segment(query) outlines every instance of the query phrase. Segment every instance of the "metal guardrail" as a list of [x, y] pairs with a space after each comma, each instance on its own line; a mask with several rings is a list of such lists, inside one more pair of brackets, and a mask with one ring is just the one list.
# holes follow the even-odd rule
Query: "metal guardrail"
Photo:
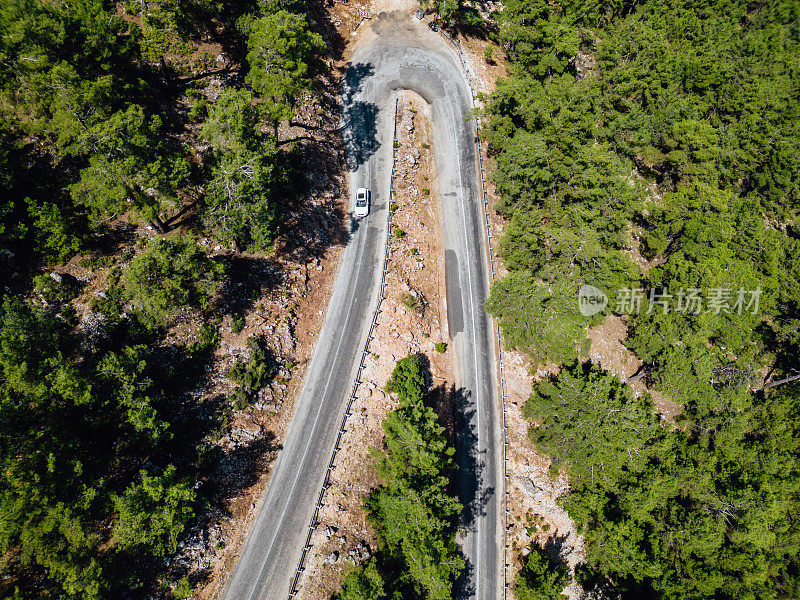
[[[505, 373], [503, 363], [502, 338], [499, 323], [495, 322], [495, 328], [497, 341], [500, 389], [502, 410], [503, 454], [504, 492], [503, 498], [504, 508], [504, 517], [503, 536], [504, 540], [503, 581], [503, 600], [506, 600], [509, 586], [508, 577], [509, 561], [508, 528], [508, 520], [509, 516], [508, 503], [509, 492], [507, 423]], [[475, 133], [475, 141], [477, 152], [481, 183], [481, 194], [483, 202], [486, 236], [489, 254], [491, 280], [493, 284], [496, 278], [490, 223], [489, 218], [489, 211], [485, 172], [481, 153], [480, 140], [480, 127], [477, 117], [473, 114]], [[471, 101], [473, 109], [477, 108], [476, 103], [477, 94], [459, 43], [449, 35], [439, 26], [438, 31], [455, 46], [462, 67], [471, 92]], [[430, 22], [427, 16], [423, 15], [424, 19]]]
[[330, 478], [335, 465], [335, 461], [351, 410], [361, 379], [361, 374], [364, 369], [369, 345], [373, 338], [381, 305], [385, 295], [386, 278], [388, 273], [388, 263], [391, 251], [391, 240], [392, 206], [394, 194], [394, 189], [393, 185], [395, 168], [397, 132], [397, 119], [398, 101], [396, 97], [394, 113], [394, 123], [392, 148], [393, 156], [389, 187], [387, 225], [385, 251], [378, 300], [372, 319], [368, 336], [363, 348], [359, 365], [355, 379], [340, 426], [315, 509], [308, 531], [307, 537], [291, 585], [288, 600], [294, 600], [299, 590], [300, 579], [305, 569], [305, 561], [312, 547], [311, 540], [314, 532], [319, 524], [319, 514], [324, 505], [324, 498], [325, 492], [330, 485]]

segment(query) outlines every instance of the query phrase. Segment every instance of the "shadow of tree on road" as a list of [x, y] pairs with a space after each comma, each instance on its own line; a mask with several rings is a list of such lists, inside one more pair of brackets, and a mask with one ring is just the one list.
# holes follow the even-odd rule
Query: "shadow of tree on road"
[[[495, 492], [494, 488], [483, 489], [483, 461], [477, 449], [478, 445], [477, 428], [475, 421], [475, 412], [469, 392], [452, 384], [443, 383], [433, 387], [429, 358], [420, 352], [417, 356], [428, 390], [424, 402], [436, 412], [440, 423], [444, 427], [448, 443], [456, 449], [455, 460], [458, 469], [454, 476], [456, 491], [463, 507], [459, 525], [460, 531], [475, 531], [477, 518], [485, 514], [485, 506]], [[459, 600], [473, 597], [475, 590], [475, 566], [464, 554], [465, 569], [456, 581], [453, 592], [453, 598]]]
[[361, 90], [365, 79], [374, 74], [374, 67], [366, 63], [357, 63], [348, 66], [343, 77], [342, 88], [342, 104], [343, 138], [347, 152], [347, 165], [349, 170], [353, 171], [368, 160], [378, 149], [380, 145], [376, 136], [376, 127], [378, 112], [378, 105], [354, 99]]
[[[475, 532], [478, 518], [485, 515], [485, 508], [495, 491], [493, 487], [484, 489], [483, 480], [484, 460], [478, 449], [478, 441], [475, 409], [471, 402], [471, 393], [459, 389], [456, 413], [456, 453], [455, 458], [459, 468], [457, 482], [459, 498], [464, 506], [460, 526], [462, 531]], [[475, 566], [467, 559], [465, 568], [455, 585], [454, 598], [458, 600], [471, 597], [475, 589]]]

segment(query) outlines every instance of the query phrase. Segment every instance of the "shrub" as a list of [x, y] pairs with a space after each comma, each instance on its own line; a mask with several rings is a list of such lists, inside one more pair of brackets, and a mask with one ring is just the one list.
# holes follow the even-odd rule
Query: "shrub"
[[99, 295], [92, 299], [90, 303], [91, 310], [103, 314], [108, 320], [113, 320], [120, 316], [128, 298], [126, 291], [121, 287], [117, 285], [111, 285]]
[[442, 353], [444, 353], [447, 349], [447, 343], [443, 342], [439, 342], [435, 344], [435, 348], [437, 352]]
[[422, 306], [420, 300], [415, 296], [411, 294], [404, 294], [401, 300], [402, 304], [409, 309], [415, 312], [421, 311]]
[[59, 275], [44, 274], [33, 277], [34, 292], [40, 296], [47, 304], [57, 304], [67, 302], [76, 297], [78, 293], [78, 288], [74, 279], [67, 276]]
[[40, 204], [26, 197], [29, 215], [33, 221], [33, 230], [37, 248], [46, 260], [62, 262], [75, 253], [80, 249], [80, 241], [73, 233], [74, 229], [60, 209], [56, 205], [46, 202]]
[[561, 592], [567, 583], [568, 579], [565, 567], [555, 562], [536, 545], [532, 543], [530, 552], [525, 560], [524, 565], [516, 579], [515, 597], [519, 600], [558, 600], [562, 598]]
[[265, 386], [274, 375], [273, 362], [263, 336], [253, 336], [248, 341], [248, 348], [251, 356], [246, 360], [235, 363], [226, 373], [229, 380], [238, 385], [231, 398], [237, 408], [241, 408], [250, 401], [255, 392]]
[[398, 394], [402, 401], [406, 401], [412, 404], [421, 401], [423, 397], [425, 388], [425, 382], [418, 359], [415, 355], [410, 355], [396, 362], [395, 368], [385, 388], [387, 392]]
[[189, 345], [189, 350], [192, 355], [216, 347], [220, 339], [219, 327], [221, 320], [219, 317], [207, 323], [203, 323], [198, 332], [196, 341]]
[[232, 332], [238, 334], [244, 329], [246, 324], [246, 320], [244, 315], [239, 314], [233, 316], [232, 323]]
[[114, 508], [119, 517], [113, 528], [113, 538], [118, 548], [143, 551], [156, 556], [164, 556], [176, 550], [179, 535], [183, 531], [185, 522], [194, 515], [193, 505], [196, 497], [196, 493], [192, 484], [179, 478], [173, 465], [169, 465], [160, 476], [149, 476], [145, 470], [140, 471], [140, 481], [132, 485], [120, 496], [113, 497]]
[[202, 308], [207, 307], [220, 282], [223, 269], [221, 265], [210, 260], [193, 239], [184, 236], [169, 238], [156, 238], [150, 241], [144, 252], [132, 260], [124, 275], [125, 287], [147, 323], [151, 325], [166, 325], [175, 318], [183, 307], [191, 306]]
[[172, 593], [173, 597], [179, 600], [185, 600], [191, 598], [193, 593], [193, 587], [188, 577], [189, 576], [183, 576], [176, 584], [174, 589]]

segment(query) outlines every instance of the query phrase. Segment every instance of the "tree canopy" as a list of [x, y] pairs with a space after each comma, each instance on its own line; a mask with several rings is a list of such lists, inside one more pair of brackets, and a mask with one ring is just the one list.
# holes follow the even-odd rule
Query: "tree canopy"
[[[797, 90], [800, 35], [797, 4], [781, 1], [758, 5], [736, 2], [549, 3], [537, 0], [508, 0], [495, 17], [498, 38], [509, 60], [509, 77], [498, 82], [482, 113], [500, 199], [496, 209], [510, 221], [499, 246], [510, 273], [494, 285], [486, 308], [499, 318], [506, 343], [528, 353], [536, 364], [552, 363], [561, 370], [555, 379], [538, 384], [526, 406], [532, 441], [568, 474], [572, 490], [563, 503], [587, 537], [588, 585], [613, 585], [622, 596], [677, 599], [794, 597], [798, 588], [794, 515], [798, 501], [796, 384], [789, 383], [800, 362], [798, 250], [800, 107]], [[636, 398], [628, 385], [588, 363], [586, 331], [612, 313], [620, 314], [629, 328], [624, 343], [643, 363], [640, 373], [648, 387], [683, 408], [675, 426], [660, 421], [648, 396]], [[603, 291], [610, 301], [604, 312], [587, 316], [579, 311], [578, 291], [587, 284]]]
[[634, 399], [631, 389], [597, 367], [578, 363], [563, 369], [556, 382], [539, 384], [525, 407], [534, 424], [530, 432], [532, 441], [569, 475], [572, 489], [564, 504], [586, 535], [589, 568], [613, 581], [622, 593], [674, 599], [772, 597], [776, 591], [797, 589], [796, 559], [800, 533], [793, 517], [800, 498], [799, 448], [796, 438], [799, 423], [796, 416], [799, 396], [796, 384], [777, 391], [755, 403], [717, 406], [713, 412], [698, 414], [692, 410], [683, 418], [681, 431], [670, 431], [658, 424], [648, 398]]
[[[317, 92], [312, 83], [324, 45], [303, 2], [241, 2], [153, 0], [143, 2], [0, 0], [0, 273], [0, 521], [0, 596], [17, 599], [88, 600], [189, 597], [196, 582], [174, 558], [187, 524], [207, 510], [210, 494], [204, 480], [217, 461], [210, 433], [225, 426], [230, 412], [246, 405], [273, 376], [277, 367], [262, 338], [250, 346], [250, 358], [229, 371], [238, 388], [217, 403], [206, 403], [195, 391], [209, 378], [221, 317], [230, 308], [221, 293], [232, 256], [245, 251], [263, 256], [273, 251], [283, 207], [303, 191], [286, 183], [300, 171], [294, 147], [277, 141], [277, 127], [302, 97]], [[245, 77], [251, 68], [265, 70], [263, 77]]]
[[143, 252], [133, 259], [124, 274], [125, 286], [137, 308], [153, 324], [165, 324], [175, 317], [182, 308], [191, 306], [201, 308], [207, 307], [218, 284], [223, 266], [214, 262], [200, 249], [195, 241], [187, 237], [174, 237], [170, 238], [154, 238]]
[[272, 195], [276, 178], [274, 165], [277, 149], [275, 137], [265, 135], [259, 130], [258, 111], [254, 105], [252, 93], [242, 90], [224, 90], [211, 111], [202, 132], [213, 148], [215, 159], [202, 219], [223, 243], [233, 243], [250, 251], [269, 251], [274, 240], [277, 218], [277, 207]]
[[[177, 538], [191, 514], [196, 495], [193, 485], [187, 482], [187, 471], [167, 462], [159, 465], [174, 437], [166, 402], [167, 391], [174, 385], [172, 372], [156, 366], [152, 351], [141, 342], [114, 348], [103, 347], [77, 361], [82, 351], [80, 336], [71, 328], [69, 310], [58, 313], [24, 302], [7, 299], [0, 310], [0, 451], [3, 478], [0, 490], [0, 547], [28, 570], [28, 575], [17, 578], [17, 585], [24, 585], [37, 569], [45, 569], [53, 590], [38, 597], [106, 598], [141, 585], [137, 569], [147, 562], [143, 555], [162, 555], [174, 549]], [[98, 523], [112, 522], [111, 538]], [[112, 540], [111, 550], [99, 552], [98, 547]]]
[[566, 568], [555, 561], [536, 545], [532, 543], [529, 554], [525, 557], [523, 566], [516, 579], [514, 591], [515, 597], [519, 600], [561, 600], [561, 593], [568, 580]]
[[396, 597], [400, 593], [405, 598], [425, 598], [436, 600], [452, 598], [454, 581], [465, 565], [455, 546], [455, 529], [462, 507], [457, 497], [452, 494], [451, 476], [455, 467], [452, 460], [454, 450], [447, 443], [435, 412], [423, 403], [427, 388], [418, 358], [411, 355], [398, 361], [386, 390], [396, 394], [400, 405], [387, 416], [383, 424], [385, 435], [385, 449], [375, 452], [376, 468], [383, 483], [368, 495], [364, 504], [369, 520], [379, 537], [380, 547], [376, 560], [349, 575], [337, 597], [341, 600], [355, 600], [368, 597], [377, 600]]
[[[796, 322], [800, 289], [793, 257], [798, 245], [795, 223], [798, 195], [796, 161], [800, 116], [793, 90], [796, 86], [797, 35], [789, 5], [763, 7], [738, 24], [741, 6], [724, 15], [713, 9], [647, 2], [634, 10], [510, 1], [497, 17], [500, 38], [511, 60], [511, 77], [500, 81], [484, 112], [487, 139], [495, 159], [494, 178], [502, 199], [496, 208], [511, 221], [499, 247], [512, 273], [495, 287], [487, 308], [502, 319], [509, 342], [531, 353], [537, 361], [573, 359], [583, 342], [582, 328], [598, 321], [580, 316], [574, 309], [578, 289], [586, 283], [607, 291], [612, 303], [619, 289], [670, 290], [701, 288], [705, 296], [718, 289], [761, 291], [758, 315], [707, 313], [698, 316], [645, 310], [633, 319], [635, 335], [628, 340], [635, 352], [652, 366], [664, 390], [705, 385], [689, 368], [692, 356], [710, 345], [715, 353], [713, 368], [735, 355], [740, 366], [753, 372], [776, 361], [786, 366], [798, 357]], [[632, 259], [637, 251], [649, 262], [646, 272]], [[765, 181], [784, 181], [779, 190]], [[735, 78], [722, 78], [721, 72], [736, 73]]]
[[314, 73], [317, 66], [317, 56], [325, 46], [323, 38], [310, 30], [305, 16], [281, 9], [266, 15], [252, 22], [249, 29], [247, 58], [250, 68], [247, 75], [247, 81], [253, 89], [265, 101], [264, 112], [275, 122], [292, 119], [294, 108], [301, 95], [311, 89]]
[[[276, 196], [287, 194], [288, 186], [275, 185], [286, 175], [282, 162], [289, 148], [278, 151], [278, 124], [292, 119], [297, 102], [312, 92], [325, 43], [306, 16], [303, 3], [245, 3], [231, 7], [205, 0], [189, 7], [173, 0], [126, 4], [119, 10], [99, 0], [82, 0], [66, 5], [35, 0], [6, 0], [0, 6], [0, 137], [4, 143], [1, 184], [6, 191], [0, 209], [5, 221], [17, 223], [0, 231], [1, 246], [16, 255], [18, 249], [49, 261], [63, 261], [116, 220], [148, 224], [164, 235], [181, 222], [179, 218], [198, 214], [209, 234], [240, 251], [270, 252], [279, 223]], [[214, 70], [215, 58], [199, 48], [203, 39], [221, 37], [236, 55], [229, 62], [240, 66], [249, 90], [225, 86], [219, 98], [203, 91], [206, 78], [227, 69]], [[214, 149], [208, 156], [199, 151], [201, 130]], [[238, 129], [219, 130], [224, 119], [240, 117]], [[175, 107], [192, 104], [189, 112]]]

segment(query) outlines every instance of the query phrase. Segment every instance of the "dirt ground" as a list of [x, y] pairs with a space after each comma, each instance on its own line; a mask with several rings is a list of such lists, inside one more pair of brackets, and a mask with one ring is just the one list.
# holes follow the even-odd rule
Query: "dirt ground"
[[[411, 93], [401, 93], [396, 124], [399, 144], [396, 153], [395, 189], [390, 258], [385, 297], [382, 301], [375, 337], [369, 347], [365, 381], [359, 388], [333, 474], [331, 485], [326, 492], [320, 523], [312, 538], [312, 549], [298, 596], [304, 600], [327, 600], [339, 588], [348, 568], [367, 559], [374, 551], [376, 540], [362, 509], [363, 497], [380, 482], [373, 468], [371, 448], [381, 448], [383, 436], [381, 422], [396, 405], [395, 399], [383, 391], [396, 361], [409, 354], [424, 354], [428, 361], [434, 388], [445, 391], [453, 379], [450, 349], [441, 354], [434, 349], [437, 342], [447, 342], [444, 270], [444, 258], [430, 129], [430, 108], [420, 97]], [[437, 409], [446, 426], [452, 427], [449, 409], [444, 401]], [[447, 394], [438, 394], [435, 398], [442, 399]]]
[[[624, 340], [628, 337], [628, 328], [626, 316], [610, 315], [601, 324], [588, 330], [588, 337], [591, 343], [589, 358], [606, 370], [614, 374], [623, 381], [635, 375], [643, 364], [624, 344]], [[668, 422], [674, 423], [676, 417], [682, 412], [682, 406], [666, 397], [662, 394], [646, 386], [645, 379], [641, 378], [630, 383], [632, 389], [637, 397], [647, 392], [652, 398], [657, 412]]]

